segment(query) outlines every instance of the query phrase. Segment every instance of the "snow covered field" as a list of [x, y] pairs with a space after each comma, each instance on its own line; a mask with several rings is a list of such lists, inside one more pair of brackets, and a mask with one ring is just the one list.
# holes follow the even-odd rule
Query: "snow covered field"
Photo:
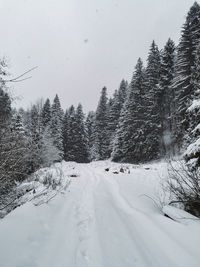
[[[185, 216], [178, 221], [174, 221], [164, 216], [161, 210], [149, 197], [156, 199], [160, 181], [166, 172], [166, 163], [138, 166], [130, 165], [126, 173], [112, 173], [119, 170], [121, 165], [108, 162], [95, 162], [88, 164], [62, 163], [62, 168], [65, 175], [64, 179], [71, 180], [68, 187], [63, 188], [56, 197], [47, 203], [42, 204], [35, 199], [21, 206], [0, 221], [0, 267], [7, 267], [135, 267], [156, 267], [160, 266], [167, 267], [200, 267], [199, 243], [200, 237], [200, 220], [186, 219]], [[78, 176], [69, 178], [69, 174], [75, 174]], [[110, 167], [109, 172], [104, 171], [106, 167]]]

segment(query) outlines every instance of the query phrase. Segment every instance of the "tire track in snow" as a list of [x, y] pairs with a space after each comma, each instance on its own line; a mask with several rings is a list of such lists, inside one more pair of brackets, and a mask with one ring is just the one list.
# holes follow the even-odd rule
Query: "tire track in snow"
[[76, 267], [89, 267], [87, 266], [96, 267], [102, 267], [101, 260], [99, 244], [97, 233], [95, 227], [96, 223], [95, 216], [94, 202], [93, 198], [93, 194], [98, 184], [98, 181], [93, 173], [91, 168], [87, 165], [82, 165], [80, 170], [82, 174], [82, 178], [85, 182], [84, 183], [82, 195], [80, 202], [76, 207], [77, 230], [79, 242], [76, 253]]
[[[133, 266], [151, 266], [153, 267], [158, 266], [173, 267], [193, 266], [197, 267], [199, 265], [196, 261], [192, 256], [187, 253], [187, 250], [183, 250], [179, 242], [178, 243], [167, 234], [159, 227], [152, 222], [145, 213], [134, 207], [120, 194], [119, 187], [118, 183], [114, 179], [111, 175], [104, 176], [101, 172], [100, 174], [102, 183], [102, 187], [104, 187], [100, 190], [106, 192], [107, 196], [107, 205], [104, 206], [107, 208], [109, 207], [110, 213], [114, 209], [114, 215], [121, 223], [120, 232], [125, 232], [124, 234], [129, 235], [132, 240], [132, 245], [134, 249], [138, 254], [137, 258], [139, 258], [141, 262], [137, 265], [137, 263]], [[165, 242], [169, 245], [169, 250], [167, 253], [165, 250], [165, 246], [163, 246]], [[179, 256], [177, 260], [177, 257], [173, 258], [174, 250]], [[99, 200], [100, 202], [102, 197], [99, 192]], [[111, 221], [105, 224], [113, 223], [110, 217], [109, 219]], [[183, 257], [183, 261], [178, 261], [181, 259], [181, 255]], [[133, 265], [125, 265], [122, 266], [131, 266]], [[133, 258], [132, 263], [133, 264], [134, 260]]]

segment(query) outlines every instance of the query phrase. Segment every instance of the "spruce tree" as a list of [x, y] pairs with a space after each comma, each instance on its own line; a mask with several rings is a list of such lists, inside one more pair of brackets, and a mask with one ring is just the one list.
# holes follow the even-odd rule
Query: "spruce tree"
[[51, 108], [50, 101], [48, 98], [45, 102], [44, 106], [43, 106], [41, 115], [42, 119], [42, 123], [45, 128], [47, 125], [50, 126], [51, 118]]
[[66, 110], [63, 120], [63, 126], [62, 130], [63, 140], [63, 146], [64, 156], [64, 160], [67, 161], [68, 159], [68, 144], [69, 140], [67, 139], [69, 139], [68, 134], [69, 136], [69, 114], [68, 110]]
[[62, 134], [63, 120], [63, 112], [61, 108], [60, 101], [58, 97], [58, 95], [56, 95], [53, 102], [51, 110], [52, 117], [51, 118], [51, 133], [54, 140], [54, 144], [60, 151], [60, 160], [64, 159], [63, 158], [63, 138]]
[[65, 156], [65, 160], [68, 161], [76, 161], [76, 156], [74, 152], [74, 148], [76, 145], [76, 141], [74, 138], [74, 137], [76, 134], [76, 114], [74, 106], [72, 105], [69, 109], [67, 113], [64, 122], [65, 122], [64, 127], [64, 140]]
[[187, 133], [185, 137], [185, 144], [187, 148], [185, 154], [185, 159], [190, 162], [193, 168], [197, 168], [200, 167], [200, 44], [197, 48], [197, 49], [195, 57], [195, 61], [192, 75], [193, 93], [191, 104], [187, 111], [187, 117], [189, 122], [189, 126], [187, 130]]
[[173, 88], [172, 87], [172, 82], [175, 75], [174, 67], [175, 63], [175, 46], [174, 42], [170, 39], [169, 38], [161, 54], [161, 61], [160, 84], [161, 89], [160, 102], [161, 121], [162, 129], [162, 147], [163, 155], [169, 156], [175, 153], [174, 148], [174, 142], [172, 132], [173, 116], [172, 116], [175, 109], [174, 104], [175, 93]]
[[3, 88], [4, 87], [3, 85], [1, 89], [0, 87], [0, 128], [4, 126], [2, 125], [5, 124], [8, 119], [11, 118], [11, 101], [9, 96], [5, 91]]
[[147, 114], [146, 119], [148, 122], [145, 133], [146, 157], [147, 159], [151, 160], [159, 158], [161, 154], [161, 122], [160, 101], [161, 89], [159, 85], [160, 79], [161, 64], [160, 53], [157, 46], [153, 40], [151, 45], [147, 61], [147, 65], [145, 74], [146, 84], [146, 90], [145, 97]]
[[95, 113], [92, 111], [90, 111], [87, 116], [86, 121], [86, 133], [88, 145], [89, 153], [89, 158], [90, 160], [92, 159], [91, 150], [93, 145], [94, 139], [93, 141], [94, 133], [94, 127]]
[[85, 124], [85, 120], [83, 112], [82, 106], [80, 103], [77, 108], [75, 117], [76, 127], [76, 133], [74, 137], [75, 141], [74, 146], [74, 151], [76, 162], [83, 163], [89, 162], [89, 155], [88, 144], [87, 140]]
[[120, 84], [120, 85], [119, 89], [115, 91], [113, 98], [112, 104], [109, 110], [108, 115], [108, 123], [107, 130], [108, 128], [109, 147], [109, 154], [110, 156], [113, 148], [113, 142], [115, 134], [116, 128], [118, 124], [120, 116], [125, 100], [126, 97], [128, 84], [127, 83], [125, 80], [122, 80]]
[[112, 155], [112, 160], [116, 161], [134, 163], [143, 161], [146, 153], [145, 148], [143, 145], [144, 137], [145, 119], [145, 112], [146, 106], [144, 107], [143, 99], [145, 86], [144, 70], [142, 62], [140, 58], [139, 58], [135, 69], [131, 83], [128, 89], [127, 97], [123, 107], [117, 128], [114, 143]]
[[176, 139], [176, 143], [178, 143], [180, 149], [183, 142], [183, 138], [187, 129], [189, 125], [186, 111], [189, 106], [192, 99], [193, 92], [192, 75], [193, 70], [195, 62], [195, 57], [197, 46], [200, 40], [200, 8], [199, 3], [195, 2], [188, 12], [185, 23], [184, 23], [180, 40], [177, 50], [177, 58], [175, 67], [176, 75], [174, 79], [173, 85], [176, 95], [175, 101], [176, 107], [175, 117], [174, 124], [174, 128]]
[[26, 125], [27, 129], [26, 131], [29, 139], [30, 146], [29, 165], [29, 172], [31, 173], [33, 172], [41, 166], [41, 152], [40, 154], [41, 148], [41, 142], [43, 130], [41, 122], [41, 117], [38, 110], [36, 105], [33, 105], [31, 108], [29, 115], [28, 124]]
[[109, 157], [109, 143], [107, 127], [108, 118], [107, 109], [107, 105], [108, 101], [107, 96], [107, 89], [108, 88], [104, 87], [101, 92], [100, 100], [99, 101], [95, 115], [94, 130], [94, 141], [92, 149], [92, 158], [96, 160], [101, 160], [105, 159]]

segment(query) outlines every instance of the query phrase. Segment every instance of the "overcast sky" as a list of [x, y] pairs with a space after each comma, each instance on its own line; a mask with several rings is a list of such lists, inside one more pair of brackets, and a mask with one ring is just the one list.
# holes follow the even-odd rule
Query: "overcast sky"
[[186, 15], [194, 0], [0, 0], [0, 32], [1, 36], [0, 47], [0, 55], [5, 57], [9, 60], [10, 72], [15, 76], [32, 67], [39, 66], [32, 74], [32, 79], [16, 84], [12, 84], [12, 94], [21, 98], [16, 105], [27, 107], [39, 98], [48, 98], [52, 100], [56, 93], [60, 96], [63, 109], [72, 104], [82, 103], [86, 111], [94, 109], [98, 101], [100, 91], [103, 86], [107, 86], [110, 95], [117, 88], [122, 78], [130, 80], [138, 57], [142, 57], [145, 62], [151, 41], [154, 39], [161, 49], [170, 36], [177, 43], [180, 36], [180, 31]]

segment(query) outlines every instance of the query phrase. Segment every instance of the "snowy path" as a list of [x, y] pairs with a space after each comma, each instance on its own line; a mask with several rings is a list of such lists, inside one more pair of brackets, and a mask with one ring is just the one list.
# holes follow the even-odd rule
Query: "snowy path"
[[199, 243], [200, 235], [200, 225], [198, 221], [193, 225], [181, 224], [164, 217], [151, 200], [140, 195], [145, 194], [154, 195], [159, 177], [158, 170], [152, 168], [148, 171], [143, 168], [133, 169], [130, 174], [120, 174], [116, 175], [111, 172], [106, 173], [104, 169], [108, 163], [75, 164], [75, 171], [81, 175], [73, 179], [70, 186], [65, 193], [60, 195], [49, 203], [36, 207], [32, 203], [28, 203], [15, 210], [0, 222], [0, 267], [135, 267], [160, 267], [200, 267]]

